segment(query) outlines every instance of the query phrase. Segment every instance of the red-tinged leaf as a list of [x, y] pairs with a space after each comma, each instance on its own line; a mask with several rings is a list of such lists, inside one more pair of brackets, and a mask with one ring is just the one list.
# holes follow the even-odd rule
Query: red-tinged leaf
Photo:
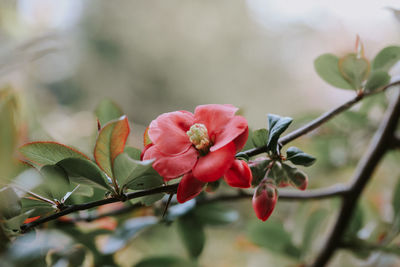
[[151, 144], [152, 142], [148, 134], [149, 127], [147, 127], [144, 133], [144, 144], [143, 142], [144, 146], [145, 148], [146, 146]]
[[113, 173], [112, 168], [114, 160], [118, 155], [124, 151], [125, 144], [130, 131], [128, 120], [126, 116], [123, 116], [117, 120], [109, 122], [103, 127], [99, 133], [96, 143], [94, 151], [94, 156], [97, 164], [109, 177], [113, 177]]
[[68, 158], [77, 158], [90, 160], [86, 155], [79, 151], [71, 147], [56, 142], [48, 141], [41, 141], [37, 142], [33, 142], [25, 144], [19, 148], [20, 153], [30, 162], [40, 166], [45, 165], [53, 165], [62, 160]]
[[25, 220], [24, 220], [23, 224], [27, 224], [32, 222], [35, 221], [40, 218], [40, 216], [36, 216], [34, 217], [28, 218]]

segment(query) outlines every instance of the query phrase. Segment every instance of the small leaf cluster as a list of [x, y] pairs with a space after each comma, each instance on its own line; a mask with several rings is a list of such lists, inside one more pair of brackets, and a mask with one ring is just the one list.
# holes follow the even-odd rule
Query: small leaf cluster
[[326, 82], [335, 87], [343, 89], [359, 90], [367, 92], [372, 92], [383, 87], [389, 83], [391, 78], [389, 74], [390, 69], [400, 60], [400, 46], [390, 46], [383, 49], [378, 53], [372, 61], [372, 64], [364, 55], [364, 49], [358, 38], [357, 40], [355, 53], [350, 53], [340, 57], [330, 53], [319, 56], [314, 62], [315, 69], [319, 76]]
[[264, 179], [266, 174], [273, 179], [278, 186], [283, 187], [288, 185], [292, 185], [297, 188], [304, 190], [307, 185], [307, 175], [295, 166], [297, 165], [304, 166], [311, 166], [316, 160], [315, 158], [296, 147], [289, 147], [286, 151], [286, 156], [281, 155], [282, 146], [279, 142], [280, 137], [290, 125], [293, 120], [289, 117], [283, 117], [272, 114], [268, 114], [268, 130], [264, 128], [256, 130], [252, 133], [251, 139], [255, 147], [264, 147], [267, 155], [266, 157], [261, 157], [248, 161], [253, 174], [253, 178], [252, 185], [256, 186]]

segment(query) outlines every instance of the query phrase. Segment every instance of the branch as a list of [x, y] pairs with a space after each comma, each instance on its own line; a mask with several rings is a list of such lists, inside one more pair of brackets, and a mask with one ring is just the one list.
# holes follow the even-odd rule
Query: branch
[[400, 137], [399, 135], [395, 135], [397, 136], [394, 136], [392, 140], [391, 147], [393, 149], [400, 149]]
[[125, 201], [127, 200], [155, 194], [162, 193], [175, 193], [178, 187], [178, 183], [170, 185], [164, 186], [152, 189], [139, 191], [126, 194], [124, 199], [113, 197], [108, 198], [87, 203], [67, 206], [67, 207], [56, 213], [39, 219], [27, 224], [23, 224], [20, 228], [22, 233], [26, 232], [35, 227], [46, 222], [57, 219], [63, 216], [77, 211], [84, 210], [104, 205], [121, 201]]
[[284, 145], [303, 135], [304, 135], [317, 128], [328, 121], [332, 118], [341, 113], [347, 110], [364, 98], [384, 91], [393, 86], [400, 85], [400, 81], [396, 81], [387, 85], [376, 91], [368, 93], [360, 94], [348, 101], [342, 105], [332, 110], [325, 113], [319, 117], [309, 123], [298, 129], [290, 133], [279, 140], [282, 145]]
[[[327, 188], [304, 191], [286, 190], [279, 190], [279, 199], [284, 201], [307, 200], [316, 200], [330, 198], [337, 196], [342, 196], [348, 193], [349, 189], [346, 185], [335, 185]], [[85, 216], [81, 216], [69, 219], [68, 221], [62, 221], [62, 223], [67, 223], [67, 224], [79, 222], [90, 222], [106, 217], [112, 216], [116, 216], [128, 213], [140, 208], [145, 207], [140, 203], [136, 203], [136, 204], [124, 207], [104, 213], [96, 213]], [[254, 194], [239, 190], [237, 194], [233, 194], [219, 195], [215, 197], [197, 200], [197, 204], [201, 205], [208, 204], [216, 202], [233, 201], [252, 198]]]
[[396, 98], [391, 104], [386, 112], [382, 122], [374, 136], [370, 146], [360, 161], [358, 165], [351, 185], [349, 194], [344, 195], [341, 208], [336, 222], [321, 252], [315, 261], [312, 266], [317, 267], [325, 266], [341, 243], [341, 239], [348, 225], [357, 202], [362, 192], [372, 175], [374, 170], [383, 156], [390, 147], [392, 139], [400, 114], [400, 91], [398, 91]]
[[[330, 187], [319, 189], [309, 190], [305, 191], [285, 190], [279, 190], [279, 200], [287, 201], [304, 200], [316, 200], [330, 198], [338, 196], [343, 196], [349, 193], [349, 187], [344, 185], [335, 185]], [[201, 200], [198, 201], [199, 204], [206, 204], [215, 202], [241, 200], [239, 199], [252, 198], [254, 193], [243, 192], [245, 191], [240, 190], [237, 194], [221, 195], [214, 197]]]
[[[368, 97], [379, 93], [385, 91], [389, 88], [395, 86], [400, 85], [400, 81], [395, 81], [373, 92], [365, 93], [356, 95], [356, 96], [343, 104], [325, 113], [319, 117], [310, 122], [303, 126], [291, 132], [284, 137], [280, 138], [278, 142], [282, 145], [284, 145], [310, 132], [314, 130], [334, 117], [347, 110], [366, 97]], [[242, 152], [249, 156], [249, 157], [257, 155], [263, 153], [267, 151], [267, 147], [258, 147]]]

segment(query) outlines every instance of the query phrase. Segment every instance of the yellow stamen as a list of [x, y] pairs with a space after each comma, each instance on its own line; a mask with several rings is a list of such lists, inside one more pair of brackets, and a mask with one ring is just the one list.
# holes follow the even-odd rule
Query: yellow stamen
[[186, 132], [189, 137], [190, 140], [197, 150], [198, 150], [204, 153], [207, 153], [211, 145], [210, 138], [209, 138], [207, 129], [205, 125], [203, 124], [197, 123], [193, 125], [192, 125], [189, 131]]

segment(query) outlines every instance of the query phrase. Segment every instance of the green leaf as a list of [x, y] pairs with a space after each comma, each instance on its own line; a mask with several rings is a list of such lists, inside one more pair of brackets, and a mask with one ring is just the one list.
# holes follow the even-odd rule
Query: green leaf
[[268, 149], [274, 152], [275, 153], [276, 151], [277, 143], [280, 136], [289, 126], [293, 120], [292, 118], [288, 117], [281, 117], [277, 115], [272, 114], [268, 114], [269, 131], [268, 144], [267, 142]]
[[285, 171], [287, 175], [287, 178], [290, 184], [299, 189], [304, 190], [305, 190], [308, 184], [308, 176], [302, 171], [285, 163], [283, 163], [282, 166]]
[[323, 54], [317, 58], [314, 62], [314, 66], [316, 71], [321, 78], [328, 83], [333, 86], [338, 88], [347, 89], [353, 89], [352, 85], [342, 76], [339, 70], [339, 58], [332, 54]]
[[240, 151], [244, 151], [254, 148], [254, 143], [253, 145], [252, 139], [253, 131], [249, 128], [247, 141], [246, 142], [242, 150]]
[[314, 157], [304, 152], [298, 148], [296, 147], [289, 147], [287, 150], [287, 160], [291, 161], [293, 164], [298, 165], [306, 166], [310, 166], [317, 160]]
[[365, 86], [365, 90], [369, 92], [373, 91], [388, 84], [389, 83], [391, 78], [388, 74], [387, 72], [381, 71], [374, 71], [369, 77]]
[[224, 225], [232, 223], [236, 221], [239, 217], [238, 213], [236, 210], [228, 208], [222, 205], [218, 204], [204, 204], [206, 205], [201, 205], [197, 207], [194, 211], [195, 216], [202, 224], [207, 225]]
[[194, 267], [198, 266], [194, 263], [181, 258], [179, 258], [175, 256], [152, 256], [154, 257], [149, 257], [142, 260], [133, 266], [136, 267]]
[[387, 72], [400, 60], [400, 46], [390, 46], [381, 50], [374, 59], [372, 63], [372, 69], [374, 70], [378, 70], [382, 71]]
[[123, 113], [120, 107], [111, 100], [109, 99], [103, 99], [96, 108], [95, 113], [101, 125], [104, 125], [110, 121], [116, 119], [120, 118], [123, 114]]
[[107, 190], [112, 190], [111, 186], [110, 186], [107, 178], [105, 175], [96, 164], [89, 160], [76, 158], [68, 158], [59, 162], [57, 165], [62, 167], [70, 176], [71, 180], [74, 177], [81, 177], [85, 179], [73, 180], [79, 183], [97, 186], [97, 187], [106, 189]]
[[181, 217], [177, 220], [178, 224], [178, 230], [181, 238], [191, 258], [198, 258], [203, 250], [205, 243], [205, 235], [204, 231], [203, 226], [200, 221], [196, 220], [196, 217], [189, 213]]
[[253, 179], [252, 180], [252, 186], [257, 186], [264, 177], [268, 167], [272, 160], [267, 158], [263, 159], [260, 158], [255, 160], [249, 161], [249, 166], [252, 172]]
[[39, 188], [39, 194], [43, 195], [51, 199], [56, 199], [60, 201], [69, 189], [70, 185], [67, 173], [63, 168], [57, 165], [44, 165], [40, 170], [41, 175], [42, 173], [43, 181]]
[[98, 165], [109, 177], [113, 178], [113, 163], [115, 159], [118, 155], [124, 151], [126, 141], [128, 137], [130, 131], [129, 127], [129, 123], [126, 116], [121, 116], [118, 120], [112, 121], [108, 123], [103, 127], [99, 133], [96, 143], [94, 151], [94, 156], [95, 160]]
[[269, 172], [269, 177], [274, 179], [276, 184], [279, 185], [283, 184], [281, 183], [288, 184], [289, 182], [289, 180], [288, 175], [284, 169], [283, 168], [281, 163], [279, 162], [275, 162], [275, 163], [271, 169], [270, 174]]
[[64, 203], [72, 194], [84, 196], [92, 196], [94, 192], [92, 188], [78, 184], [72, 190], [67, 192], [61, 199], [61, 202]]
[[153, 216], [144, 216], [146, 217], [141, 217], [128, 220], [111, 235], [110, 235], [102, 248], [102, 252], [105, 254], [110, 254], [114, 253], [124, 247], [125, 247], [128, 242], [138, 234], [138, 232], [155, 224], [158, 222], [157, 218]]
[[251, 139], [255, 147], [262, 147], [267, 145], [268, 141], [268, 130], [263, 128], [261, 129], [259, 129], [253, 132], [252, 137], [252, 139]]
[[130, 157], [125, 153], [120, 153], [116, 158], [114, 162], [114, 172], [115, 176], [121, 185], [125, 186], [130, 189], [137, 190], [141, 190], [156, 187], [163, 184], [163, 179], [158, 174], [152, 167], [153, 160], [139, 161], [135, 160]]
[[5, 187], [0, 189], [0, 218], [9, 219], [19, 215], [21, 212], [21, 203], [20, 199], [16, 193], [15, 192], [13, 188], [9, 187]]
[[53, 165], [62, 160], [68, 158], [74, 158], [90, 160], [87, 156], [80, 152], [72, 148], [59, 143], [53, 142], [33, 142], [24, 145], [19, 148], [19, 150], [23, 156], [33, 163], [41, 165]]
[[141, 157], [141, 150], [133, 147], [125, 147], [125, 148], [124, 152], [130, 156], [128, 157], [130, 157], [135, 160], [141, 160], [140, 155]]
[[393, 211], [395, 216], [394, 217], [398, 216], [400, 213], [400, 180], [399, 178], [394, 189], [392, 200], [392, 205]]
[[149, 170], [146, 174], [136, 178], [129, 182], [126, 186], [128, 189], [137, 190], [144, 190], [158, 187], [163, 185], [164, 183], [162, 178], [155, 171]]
[[56, 211], [56, 207], [53, 207], [50, 203], [42, 201], [38, 199], [35, 199], [31, 197], [28, 198], [26, 197], [22, 198], [21, 197], [22, 211], [24, 212], [28, 211], [33, 210], [30, 216], [33, 217], [37, 216], [41, 216], [48, 213]]
[[368, 60], [362, 57], [359, 58], [356, 54], [349, 54], [339, 59], [339, 70], [343, 77], [352, 85], [354, 89], [360, 89], [363, 81], [367, 79], [370, 69], [370, 65]]
[[311, 214], [308, 219], [303, 233], [302, 254], [305, 255], [305, 254], [311, 247], [311, 245], [323, 223], [325, 218], [327, 218], [328, 214], [327, 210], [323, 209], [318, 209], [311, 213]]
[[280, 253], [297, 259], [300, 255], [300, 249], [295, 246], [292, 242], [290, 234], [283, 228], [282, 222], [275, 220], [270, 219], [264, 223], [259, 221], [250, 224], [248, 231], [248, 236], [250, 240], [254, 243], [258, 245], [274, 252]]
[[[76, 185], [77, 184], [71, 184], [70, 190], [73, 190], [73, 194], [79, 196], [91, 197], [94, 195], [94, 191], [92, 187], [90, 187], [87, 185], [80, 184]], [[73, 187], [74, 186], [76, 187]]]
[[4, 223], [4, 227], [13, 231], [17, 231], [21, 228], [20, 227], [27, 218], [31, 217], [32, 211], [27, 211], [12, 218], [5, 221]]

